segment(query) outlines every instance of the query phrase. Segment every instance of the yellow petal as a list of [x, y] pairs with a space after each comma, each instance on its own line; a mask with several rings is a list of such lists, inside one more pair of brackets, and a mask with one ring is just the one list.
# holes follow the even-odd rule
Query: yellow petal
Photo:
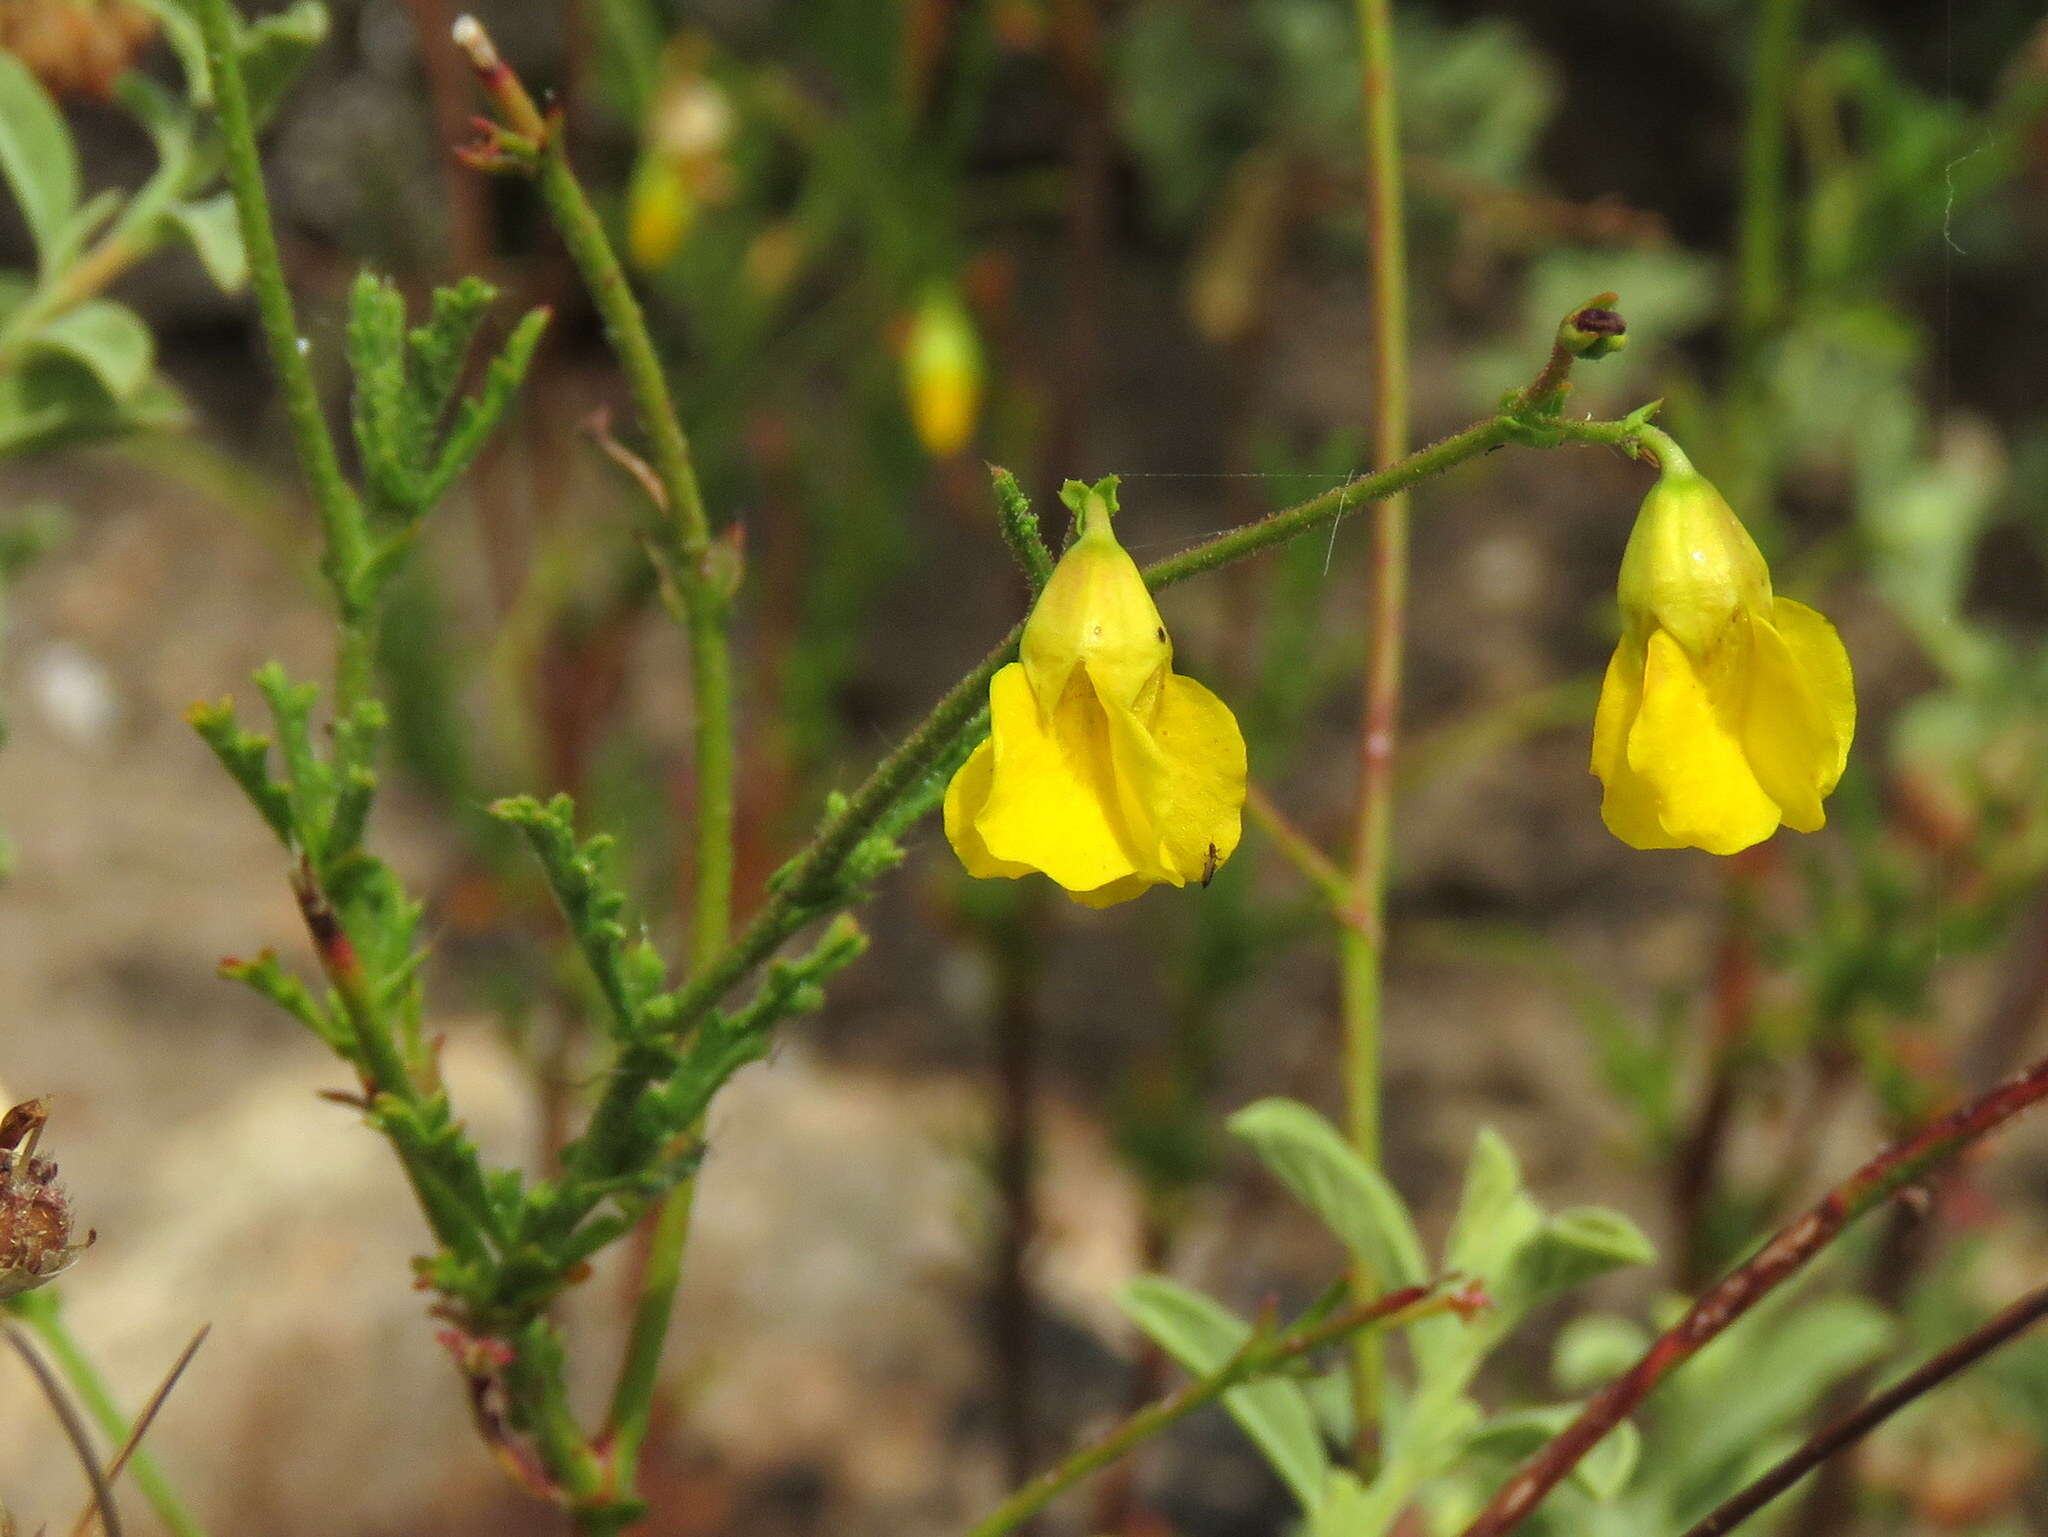
[[1826, 618], [1804, 604], [1781, 597], [1774, 602], [1772, 619], [1805, 678], [1808, 688], [1828, 721], [1833, 744], [1832, 763], [1819, 780], [1820, 795], [1828, 795], [1839, 781], [1853, 739], [1857, 715], [1851, 663], [1836, 629]]
[[943, 807], [944, 829], [948, 839], [969, 875], [978, 878], [1017, 878], [1034, 872], [1031, 865], [995, 859], [974, 824], [987, 802], [993, 781], [995, 756], [993, 737], [984, 740], [961, 766], [948, 785]]
[[1022, 666], [1012, 663], [998, 672], [990, 688], [993, 750], [989, 794], [973, 824], [992, 860], [1038, 869], [1072, 892], [1089, 892], [1142, 872], [1130, 851], [1118, 801], [1107, 722], [1091, 688], [1077, 678], [1049, 719], [1042, 715]]
[[1143, 876], [1133, 875], [1089, 891], [1071, 891], [1067, 893], [1070, 900], [1090, 908], [1101, 909], [1127, 901], [1143, 894], [1157, 883]]
[[1780, 807], [1763, 790], [1749, 764], [1739, 737], [1739, 692], [1747, 659], [1742, 632], [1733, 632], [1708, 661], [1710, 676], [1703, 676], [1680, 644], [1660, 628], [1649, 635], [1640, 709], [1627, 741], [1627, 765], [1647, 782], [1655, 796], [1659, 825], [1676, 842], [1718, 854], [1731, 854], [1766, 839], [1780, 823]]
[[1801, 832], [1814, 832], [1826, 823], [1821, 801], [1839, 767], [1834, 724], [1822, 707], [1801, 664], [1777, 628], [1759, 618], [1751, 623], [1752, 651], [1742, 721], [1743, 749], [1761, 786], [1780, 807], [1786, 824]]
[[1232, 854], [1239, 840], [1246, 779], [1246, 749], [1233, 714], [1215, 694], [1193, 679], [1167, 673], [1149, 720], [1144, 712], [1108, 710], [1113, 750], [1128, 828], [1141, 855], [1141, 866], [1153, 879], [1179, 886], [1206, 880]]
[[1641, 707], [1645, 656], [1642, 646], [1624, 638], [1612, 655], [1603, 682], [1595, 718], [1591, 768], [1604, 785], [1601, 806], [1602, 821], [1615, 836], [1635, 848], [1644, 850], [1678, 848], [1682, 844], [1667, 833], [1658, 819], [1656, 797], [1648, 781], [1629, 766], [1628, 741]]

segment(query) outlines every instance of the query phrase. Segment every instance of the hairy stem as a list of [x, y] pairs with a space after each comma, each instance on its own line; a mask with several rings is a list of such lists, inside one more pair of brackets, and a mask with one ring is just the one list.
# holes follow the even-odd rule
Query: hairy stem
[[[1376, 1168], [1380, 1155], [1381, 1042], [1385, 906], [1390, 864], [1395, 745], [1401, 708], [1408, 555], [1408, 510], [1405, 492], [1376, 503], [1372, 516], [1367, 595], [1369, 633], [1363, 685], [1358, 797], [1351, 868], [1352, 908], [1362, 922], [1338, 932], [1345, 1094], [1350, 1138], [1359, 1153]], [[1366, 177], [1366, 227], [1373, 321], [1374, 466], [1380, 470], [1399, 462], [1407, 452], [1409, 406], [1405, 235], [1391, 0], [1357, 0]], [[1353, 1342], [1354, 1461], [1362, 1471], [1374, 1461], [1384, 1355], [1378, 1337], [1362, 1334]], [[1352, 1276], [1353, 1296], [1361, 1301], [1377, 1292], [1382, 1281], [1361, 1263]]]
[[[532, 169], [544, 205], [601, 317], [651, 451], [656, 515], [649, 539], [690, 642], [696, 768], [690, 956], [693, 974], [700, 979], [726, 949], [731, 913], [737, 804], [732, 665], [726, 623], [730, 594], [715, 567], [712, 533], [689, 442], [641, 307], [603, 225], [568, 159], [561, 113], [542, 115], [474, 18], [462, 17], [453, 32], [510, 128], [538, 151]], [[694, 1177], [670, 1192], [655, 1221], [607, 1422], [618, 1489], [630, 1491], [649, 1419], [686, 1249], [694, 1200]], [[593, 1132], [606, 1125], [632, 1102], [609, 1094], [593, 1117]], [[613, 1083], [633, 1085], [637, 1075], [620, 1071]]]
[[258, 157], [254, 126], [236, 43], [236, 22], [227, 0], [202, 0], [198, 7], [220, 119], [225, 164], [248, 261], [249, 275], [271, 361], [283, 395], [294, 446], [319, 512], [325, 545], [321, 568], [332, 590], [343, 624], [335, 703], [336, 718], [345, 719], [370, 690], [374, 639], [372, 605], [361, 578], [369, 553], [368, 532], [359, 503], [344, 476], [312, 372], [309, 341], [302, 335], [284, 273]]

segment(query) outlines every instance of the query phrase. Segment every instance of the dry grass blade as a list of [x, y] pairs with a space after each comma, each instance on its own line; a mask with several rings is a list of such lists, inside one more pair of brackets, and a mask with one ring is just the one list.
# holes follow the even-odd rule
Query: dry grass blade
[[[125, 1440], [107, 1467], [106, 1476], [109, 1487], [116, 1481], [176, 1385], [210, 1332], [210, 1324], [199, 1329], [174, 1363], [135, 1421]], [[99, 1501], [88, 1505], [72, 1528], [72, 1537], [88, 1537], [100, 1512]]]
[[101, 1514], [108, 1537], [124, 1537], [119, 1516], [112, 1499], [110, 1485], [93, 1449], [89, 1433], [58, 1379], [25, 1333], [10, 1320], [4, 1324], [7, 1339], [21, 1356], [42, 1389], [67, 1436], [92, 1488], [94, 1506]]

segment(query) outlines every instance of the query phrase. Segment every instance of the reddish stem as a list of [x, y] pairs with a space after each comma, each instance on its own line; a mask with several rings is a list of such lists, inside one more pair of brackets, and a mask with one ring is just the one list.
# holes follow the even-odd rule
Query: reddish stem
[[1658, 1338], [1634, 1366], [1593, 1397], [1572, 1424], [1520, 1469], [1467, 1528], [1462, 1537], [1499, 1537], [1515, 1528], [1574, 1467], [1670, 1373], [1811, 1260], [1857, 1218], [1991, 1130], [2048, 1095], [2048, 1057], [2005, 1084], [1965, 1104], [1877, 1155], [1771, 1238], [1761, 1249], [1700, 1298], [1674, 1327]]

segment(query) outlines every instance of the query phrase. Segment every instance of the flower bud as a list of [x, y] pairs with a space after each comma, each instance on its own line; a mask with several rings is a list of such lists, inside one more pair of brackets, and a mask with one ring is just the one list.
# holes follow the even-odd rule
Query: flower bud
[[1134, 709], [1171, 665], [1172, 647], [1158, 610], [1134, 561], [1117, 540], [1112, 528], [1117, 480], [1110, 476], [1093, 486], [1070, 481], [1062, 494], [1076, 513], [1078, 532], [1039, 596], [1021, 640], [1021, 660], [1042, 709], [1055, 710], [1076, 667], [1084, 667], [1107, 705]]
[[1669, 464], [1644, 501], [1629, 538], [1619, 574], [1618, 597], [1628, 631], [1640, 638], [1653, 629], [1667, 630], [1694, 658], [1704, 657], [1739, 611], [1768, 613], [1773, 595], [1768, 568], [1752, 537], [1714, 486], [1681, 460]]

